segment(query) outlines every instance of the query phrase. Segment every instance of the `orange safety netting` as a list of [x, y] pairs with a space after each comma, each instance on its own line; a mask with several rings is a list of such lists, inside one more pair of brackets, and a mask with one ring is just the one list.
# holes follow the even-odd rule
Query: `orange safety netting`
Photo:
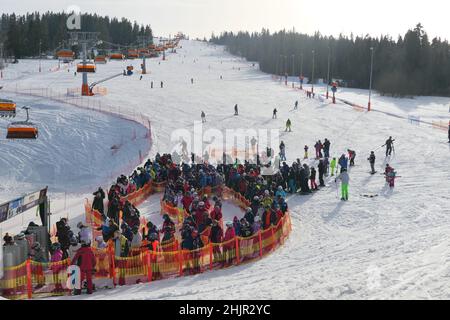
[[[96, 271], [94, 275], [94, 283], [97, 288], [110, 288], [117, 285], [128, 285], [201, 273], [210, 270], [220, 269], [253, 261], [259, 259], [268, 254], [284, 243], [290, 232], [291, 228], [290, 217], [288, 213], [277, 224], [248, 238], [236, 237], [229, 241], [217, 244], [207, 241], [203, 248], [194, 251], [180, 250], [179, 244], [177, 240], [158, 246], [156, 252], [145, 248], [131, 250], [128, 257], [116, 257], [112, 249], [97, 249], [93, 248], [96, 259]], [[37, 297], [45, 297], [71, 294], [66, 285], [67, 279], [67, 269], [70, 264], [69, 260], [56, 263], [39, 263], [28, 260], [24, 264], [10, 268], [5, 268], [5, 274], [0, 283], [3, 296], [12, 299], [23, 299]]]
[[[119, 285], [128, 285], [201, 273], [210, 270], [220, 269], [260, 259], [282, 245], [291, 232], [290, 214], [286, 213], [277, 224], [259, 232], [248, 238], [238, 237], [223, 243], [211, 243], [209, 235], [210, 229], [205, 229], [200, 235], [204, 244], [203, 248], [193, 251], [181, 250], [178, 237], [157, 246], [155, 251], [148, 249], [145, 244], [139, 249], [131, 249], [128, 257], [115, 257], [111, 240], [107, 249], [92, 248], [96, 259], [96, 268], [93, 281], [97, 289], [102, 288], [109, 288]], [[24, 263], [15, 267], [5, 268], [3, 278], [0, 282], [0, 288], [3, 296], [12, 299], [21, 299], [71, 294], [66, 285], [68, 276], [67, 269], [70, 264], [70, 259], [56, 263], [39, 263], [28, 260]], [[151, 193], [160, 192], [164, 189], [165, 183], [149, 184], [132, 194], [128, 195], [127, 199], [134, 204], [143, 202]], [[225, 187], [221, 187], [214, 190], [204, 190], [204, 193], [220, 192], [223, 197], [232, 201], [241, 208], [245, 208], [250, 205], [249, 201], [237, 192]], [[86, 221], [91, 224], [95, 236], [96, 232], [102, 234], [94, 228], [102, 224], [101, 214], [92, 208], [87, 199], [85, 205]], [[140, 225], [145, 225], [146, 221], [142, 217]]]

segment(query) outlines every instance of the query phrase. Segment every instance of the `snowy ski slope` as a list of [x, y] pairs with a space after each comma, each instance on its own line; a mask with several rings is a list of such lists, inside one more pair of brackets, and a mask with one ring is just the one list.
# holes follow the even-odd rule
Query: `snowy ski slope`
[[[295, 196], [288, 198], [294, 230], [284, 246], [268, 257], [256, 263], [190, 277], [119, 288], [76, 299], [380, 299], [430, 298], [448, 299], [450, 295], [450, 242], [447, 234], [450, 227], [450, 169], [448, 165], [450, 148], [444, 131], [409, 124], [406, 120], [375, 113], [358, 112], [341, 104], [333, 105], [306, 98], [304, 93], [281, 85], [249, 63], [226, 53], [223, 48], [184, 40], [177, 54], [167, 54], [167, 61], [147, 60], [148, 75], [117, 78], [103, 84], [108, 89], [109, 95], [92, 97], [131, 111], [141, 112], [150, 117], [155, 138], [151, 154], [169, 151], [174, 147], [169, 134], [180, 128], [193, 129], [193, 120], [200, 120], [201, 110], [207, 114], [206, 129], [284, 128], [287, 118], [291, 118], [293, 133], [281, 132], [281, 139], [285, 142], [289, 162], [302, 157], [305, 143], [312, 148], [316, 140], [327, 138], [332, 142], [331, 153], [338, 157], [349, 148], [357, 151], [356, 166], [350, 172], [350, 202], [341, 203], [337, 197], [334, 180], [327, 180], [329, 187], [311, 196]], [[20, 77], [20, 86], [50, 85], [61, 91], [80, 85], [81, 76], [62, 70]], [[377, 170], [381, 172], [387, 162], [396, 168], [400, 176], [393, 191], [386, 189], [383, 175], [369, 175], [368, 154], [382, 145], [391, 134], [396, 140], [394, 155], [385, 161], [383, 149], [377, 149]], [[450, 100], [442, 98], [420, 98], [414, 100], [413, 110], [430, 119], [443, 119]], [[410, 100], [385, 98], [374, 95], [373, 107], [409, 114]], [[98, 80], [123, 70], [129, 62], [112, 62], [98, 66], [98, 71], [89, 81]], [[362, 105], [365, 100], [364, 91], [343, 90], [347, 100], [360, 99]], [[233, 117], [233, 105], [239, 104], [240, 117]], [[16, 86], [15, 79], [2, 82], [6, 88]], [[368, 199], [359, 195], [375, 192], [379, 197]], [[274, 106], [279, 110], [277, 121], [271, 119]], [[74, 189], [70, 201], [82, 200]], [[292, 111], [295, 100], [299, 100], [299, 112]], [[140, 60], [130, 61], [138, 71]], [[154, 88], [150, 89], [150, 81], [154, 81]], [[160, 89], [160, 81], [164, 81], [164, 88]], [[149, 211], [154, 210], [154, 204], [149, 205]], [[123, 127], [118, 132], [128, 132]]]

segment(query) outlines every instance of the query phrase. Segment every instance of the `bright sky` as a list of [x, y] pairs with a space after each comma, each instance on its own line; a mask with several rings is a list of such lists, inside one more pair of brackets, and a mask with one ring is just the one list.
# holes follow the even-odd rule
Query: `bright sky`
[[155, 35], [167, 36], [181, 31], [193, 38], [206, 36], [208, 39], [212, 32], [247, 30], [252, 31], [260, 31], [263, 27], [273, 31], [295, 27], [297, 31], [311, 34], [318, 30], [325, 35], [338, 35], [339, 33], [361, 35], [369, 34], [375, 36], [382, 34], [389, 34], [395, 38], [421, 22], [431, 38], [436, 36], [450, 40], [450, 23], [448, 18], [450, 6], [449, 0], [405, 1], [395, 0], [378, 0], [374, 1], [358, 0], [343, 0], [339, 1], [323, 0], [319, 1], [305, 0], [128, 0], [124, 1], [112, 0], [1, 0], [0, 12], [8, 12], [25, 13], [29, 11], [62, 11], [73, 5], [78, 6], [82, 11], [120, 17], [124, 16], [139, 23], [151, 24]]

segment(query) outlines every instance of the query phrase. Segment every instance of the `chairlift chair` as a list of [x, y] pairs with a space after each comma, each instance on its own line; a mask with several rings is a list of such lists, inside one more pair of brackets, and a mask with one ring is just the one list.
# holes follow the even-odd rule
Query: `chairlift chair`
[[27, 117], [26, 121], [13, 122], [8, 126], [6, 139], [36, 139], [38, 136], [38, 129], [36, 125], [29, 121], [29, 107], [22, 107], [22, 109], [26, 109]]
[[0, 99], [0, 117], [15, 117], [16, 115], [16, 102], [15, 104], [12, 100]]

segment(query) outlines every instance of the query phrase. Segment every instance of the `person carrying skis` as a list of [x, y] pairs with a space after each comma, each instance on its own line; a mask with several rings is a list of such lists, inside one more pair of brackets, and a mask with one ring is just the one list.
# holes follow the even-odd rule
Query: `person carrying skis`
[[350, 179], [346, 168], [345, 170], [343, 167], [343, 169], [339, 176], [335, 179], [335, 183], [337, 183], [337, 179], [341, 181], [341, 200], [344, 201], [348, 201], [348, 187]]
[[291, 121], [289, 118], [286, 123], [286, 127], [285, 132], [288, 132], [289, 129], [289, 132], [292, 132], [291, 127]]
[[239, 115], [238, 110], [238, 105], [237, 103], [234, 107], [235, 114], [233, 115], [238, 116]]
[[206, 123], [206, 116], [203, 110], [201, 113], [201, 115], [202, 123]]
[[308, 159], [308, 150], [309, 148], [306, 144], [304, 148], [305, 154], [304, 155], [304, 159]]
[[371, 151], [371, 153], [368, 159], [367, 160], [369, 161], [371, 168], [371, 173], [372, 175], [376, 173], [375, 168], [375, 163], [376, 157], [374, 151]]
[[335, 157], [334, 157], [331, 162], [330, 164], [331, 172], [331, 176], [333, 177], [335, 173], [335, 169], [337, 164], [337, 161]]
[[355, 161], [356, 156], [356, 152], [352, 150], [349, 149], [347, 150], [348, 152], [350, 163], [350, 167], [355, 166], [354, 159]]
[[279, 147], [280, 149], [280, 161], [286, 161], [285, 149], [285, 145], [283, 141], [281, 141], [281, 143]]
[[391, 138], [393, 137], [391, 135], [387, 141], [386, 139], [386, 142], [382, 147], [386, 146], [386, 158], [389, 155], [390, 156], [392, 152], [393, 148], [393, 142], [396, 140]]
[[278, 112], [276, 108], [273, 110], [273, 115], [272, 119], [277, 119], [277, 112]]

